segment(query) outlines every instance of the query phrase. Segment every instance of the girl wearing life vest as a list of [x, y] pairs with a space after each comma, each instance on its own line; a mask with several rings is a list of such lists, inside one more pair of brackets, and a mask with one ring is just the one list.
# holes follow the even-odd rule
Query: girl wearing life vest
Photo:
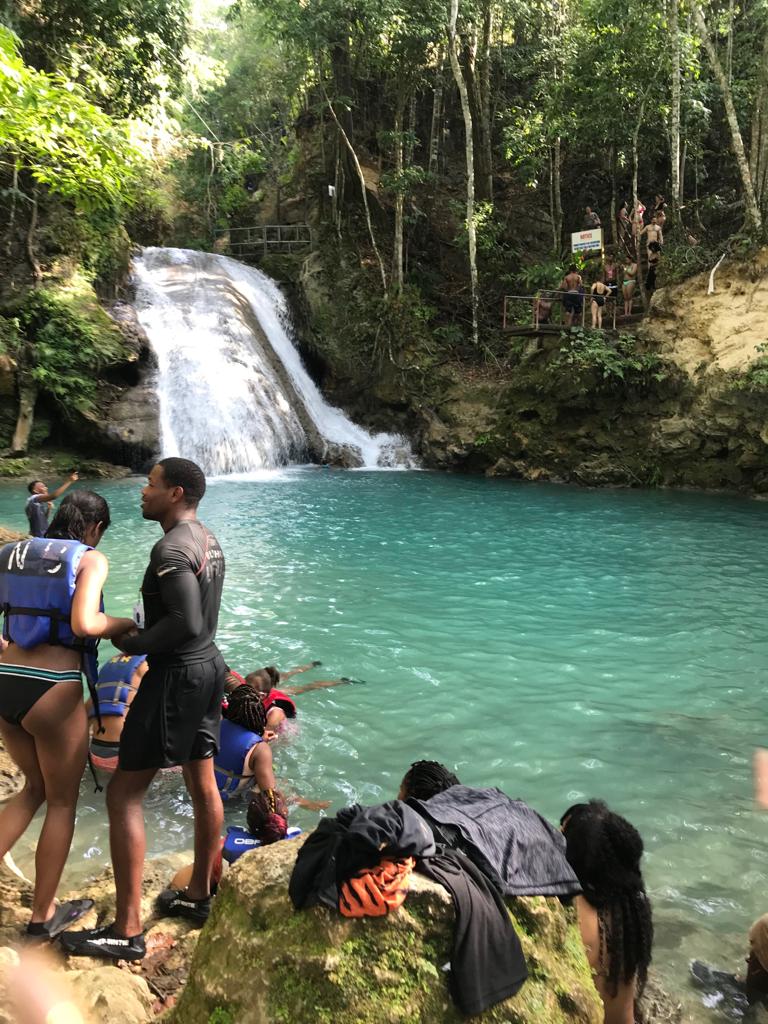
[[266, 729], [266, 710], [260, 695], [252, 686], [247, 684], [238, 686], [229, 694], [227, 706], [223, 711], [221, 727], [219, 751], [214, 760], [215, 775], [220, 793], [225, 802], [248, 791], [255, 786], [261, 791], [270, 791], [276, 788], [271, 750], [267, 741], [275, 735]]
[[114, 771], [117, 766], [119, 745], [126, 714], [148, 669], [146, 655], [117, 654], [106, 662], [99, 673], [95, 688], [101, 720], [100, 727], [91, 701], [87, 706], [91, 727], [90, 754], [93, 765], [107, 771]]
[[94, 682], [97, 639], [115, 637], [133, 628], [132, 620], [109, 617], [102, 610], [101, 594], [108, 574], [108, 559], [94, 550], [110, 523], [109, 507], [101, 495], [81, 489], [64, 499], [45, 537], [5, 545], [0, 551], [0, 608], [4, 617], [3, 634], [10, 643], [0, 656], [0, 735], [7, 750], [25, 776], [25, 787], [0, 810], [0, 857], [22, 836], [41, 804], [48, 804], [36, 851], [36, 873], [31, 920], [26, 933], [41, 940], [52, 939], [91, 908], [92, 900], [74, 900], [57, 906], [54, 897], [71, 844], [79, 785], [86, 762], [88, 730], [80, 670], [84, 669]]

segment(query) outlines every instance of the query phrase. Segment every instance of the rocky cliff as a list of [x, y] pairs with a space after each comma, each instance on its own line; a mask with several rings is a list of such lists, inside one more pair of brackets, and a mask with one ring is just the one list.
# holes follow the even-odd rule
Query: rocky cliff
[[714, 295], [708, 295], [709, 273], [655, 294], [650, 315], [635, 334], [615, 334], [584, 331], [527, 338], [508, 337], [505, 354], [464, 355], [418, 327], [411, 327], [379, 351], [368, 353], [349, 343], [339, 328], [339, 308], [347, 299], [339, 283], [340, 267], [330, 266], [321, 251], [308, 260], [298, 282], [299, 300], [304, 309], [304, 346], [332, 399], [370, 426], [399, 425], [414, 435], [424, 463], [431, 467], [541, 480], [569, 481], [586, 485], [671, 486], [737, 490], [754, 494], [768, 493], [768, 358], [760, 347], [768, 340], [764, 327], [768, 303], [768, 249], [748, 263], [724, 262], [716, 274]]

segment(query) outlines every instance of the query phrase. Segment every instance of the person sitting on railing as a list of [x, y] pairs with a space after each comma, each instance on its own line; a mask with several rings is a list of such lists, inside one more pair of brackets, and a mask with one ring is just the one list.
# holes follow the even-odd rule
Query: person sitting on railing
[[575, 266], [571, 264], [558, 289], [564, 293], [563, 298], [563, 308], [565, 315], [565, 325], [569, 327], [573, 325], [574, 316], [581, 313], [583, 305], [583, 285], [582, 278]]

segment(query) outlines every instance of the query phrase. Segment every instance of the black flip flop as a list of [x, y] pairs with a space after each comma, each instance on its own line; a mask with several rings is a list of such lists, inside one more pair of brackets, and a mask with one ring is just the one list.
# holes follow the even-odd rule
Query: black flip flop
[[27, 938], [48, 941], [52, 940], [84, 916], [94, 905], [94, 901], [90, 899], [77, 899], [64, 902], [56, 907], [54, 914], [47, 921], [27, 924], [26, 933]]

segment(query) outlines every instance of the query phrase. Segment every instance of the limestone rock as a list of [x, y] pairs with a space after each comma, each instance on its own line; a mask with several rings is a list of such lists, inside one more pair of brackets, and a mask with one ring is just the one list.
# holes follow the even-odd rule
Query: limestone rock
[[108, 407], [101, 429], [108, 440], [116, 448], [116, 453], [121, 460], [136, 468], [140, 465], [149, 462], [160, 453], [159, 401], [151, 379], [136, 386], [125, 389], [116, 401]]
[[65, 977], [72, 989], [73, 1001], [85, 1011], [91, 1024], [143, 1024], [152, 1020], [154, 999], [146, 981], [138, 975], [112, 966], [99, 966], [89, 970], [69, 971]]
[[[315, 1021], [342, 1024], [449, 1024], [463, 1020], [451, 1001], [442, 967], [449, 957], [454, 917], [451, 899], [441, 887], [417, 875], [403, 908], [383, 919], [348, 920], [321, 907], [294, 913], [286, 888], [301, 840], [266, 847], [243, 856], [225, 878], [197, 947], [187, 985], [170, 1019], [175, 1024], [207, 1024], [218, 1008], [221, 1019], [244, 1024]], [[603, 1010], [592, 981], [572, 912], [564, 910], [557, 900], [528, 898], [511, 900], [508, 904], [529, 965], [530, 977], [518, 995], [474, 1020], [511, 1024], [600, 1024]]]

